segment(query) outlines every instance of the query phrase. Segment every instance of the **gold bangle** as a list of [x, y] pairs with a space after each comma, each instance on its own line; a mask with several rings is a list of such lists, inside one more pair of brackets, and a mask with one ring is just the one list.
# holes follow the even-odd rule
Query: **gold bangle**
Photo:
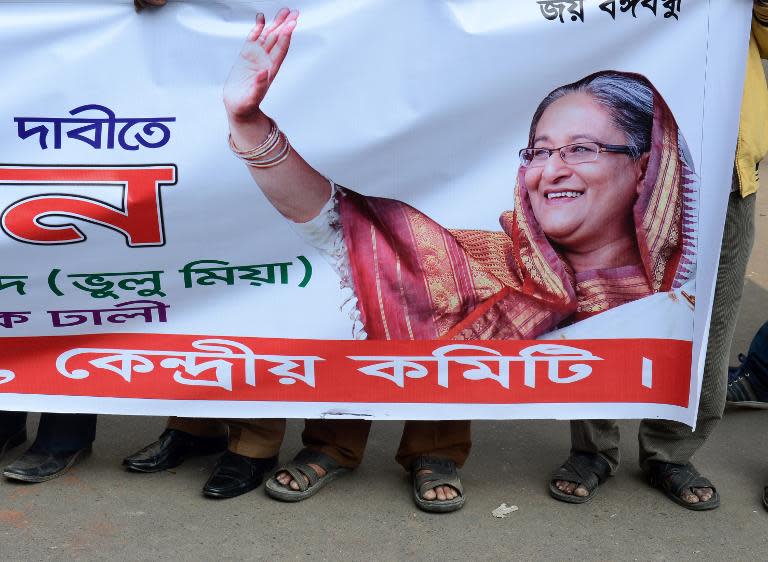
[[229, 145], [232, 151], [238, 156], [257, 157], [264, 155], [274, 148], [277, 143], [280, 133], [280, 131], [273, 120], [269, 117], [270, 125], [271, 123], [270, 131], [265, 140], [260, 144], [254, 148], [246, 150], [242, 150], [236, 146], [230, 131], [229, 138]]
[[291, 151], [291, 145], [285, 138], [285, 143], [279, 154], [270, 160], [260, 161], [252, 160], [248, 159], [244, 160], [247, 166], [254, 168], [269, 168], [278, 165], [287, 159]]

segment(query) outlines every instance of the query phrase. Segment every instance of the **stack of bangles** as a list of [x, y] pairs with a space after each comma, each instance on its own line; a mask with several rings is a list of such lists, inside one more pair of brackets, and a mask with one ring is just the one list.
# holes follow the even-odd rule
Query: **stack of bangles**
[[277, 165], [286, 160], [289, 155], [291, 150], [291, 146], [285, 134], [279, 129], [274, 121], [270, 118], [271, 127], [267, 138], [259, 145], [252, 149], [243, 151], [236, 146], [231, 134], [229, 136], [229, 145], [234, 154], [250, 167], [257, 168], [269, 168]]

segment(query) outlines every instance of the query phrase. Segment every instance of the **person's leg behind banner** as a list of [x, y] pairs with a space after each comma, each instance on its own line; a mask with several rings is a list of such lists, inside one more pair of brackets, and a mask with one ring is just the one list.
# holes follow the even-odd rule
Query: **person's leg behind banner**
[[570, 422], [571, 440], [571, 449], [569, 457], [552, 475], [549, 482], [549, 491], [552, 498], [569, 503], [587, 503], [596, 495], [598, 486], [615, 473], [620, 463], [620, 434], [618, 424], [613, 420], [574, 420]]
[[370, 430], [371, 422], [367, 420], [347, 419], [307, 419], [302, 436], [303, 448], [292, 461], [282, 466], [266, 484], [266, 493], [277, 500], [293, 502], [300, 501], [312, 496], [328, 483], [356, 468], [362, 461]]
[[690, 462], [693, 455], [701, 447], [720, 421], [724, 410], [727, 385], [728, 357], [743, 291], [743, 282], [754, 239], [755, 194], [742, 198], [738, 192], [733, 192], [729, 200], [716, 282], [714, 299], [697, 421], [695, 432], [684, 424], [663, 420], [643, 420], [639, 433], [641, 467], [649, 477], [651, 484], [661, 489], [673, 500], [690, 509], [698, 510], [713, 509], [719, 505], [719, 495], [708, 479], [700, 476]]
[[178, 466], [191, 457], [220, 453], [226, 450], [227, 444], [227, 426], [219, 420], [204, 418], [190, 418], [170, 417], [167, 422], [166, 428], [157, 440], [124, 459], [122, 464], [130, 471], [142, 473], [151, 473], [173, 468]]
[[[398, 453], [396, 458], [424, 487], [414, 498], [418, 497], [417, 505], [429, 511], [454, 511], [464, 504], [464, 493], [455, 468], [463, 466], [471, 447], [470, 421], [406, 421]], [[292, 461], [279, 469], [274, 477], [267, 482], [266, 490], [271, 497], [284, 501], [300, 501], [313, 495], [326, 484], [355, 468], [361, 463], [372, 422], [365, 420], [306, 420], [302, 438], [304, 447]]]
[[453, 420], [451, 421], [406, 421], [396, 458], [396, 461], [411, 474], [412, 491], [414, 503], [422, 510], [432, 512], [449, 512], [459, 510], [465, 504], [465, 494], [457, 469], [463, 466], [471, 451], [471, 420]]
[[27, 439], [26, 424], [27, 412], [0, 411], [0, 460], [10, 450], [24, 443]]
[[7, 479], [31, 483], [47, 481], [66, 473], [75, 463], [89, 453], [95, 437], [97, 418], [96, 414], [74, 414], [42, 413], [36, 439], [27, 451], [4, 469], [3, 474]]
[[229, 441], [227, 450], [219, 459], [203, 489], [203, 494], [208, 497], [221, 499], [237, 497], [256, 488], [262, 483], [264, 476], [276, 467], [279, 450], [285, 434], [286, 419], [225, 419], [229, 429]]

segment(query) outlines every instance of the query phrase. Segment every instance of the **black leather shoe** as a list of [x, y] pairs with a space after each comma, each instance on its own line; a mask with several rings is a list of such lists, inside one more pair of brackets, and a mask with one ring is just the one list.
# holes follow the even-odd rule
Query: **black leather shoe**
[[124, 459], [122, 464], [129, 470], [137, 472], [149, 473], [156, 472], [176, 467], [190, 457], [214, 454], [226, 450], [227, 440], [226, 436], [216, 437], [200, 437], [178, 430], [166, 429], [161, 435], [157, 441]]
[[19, 458], [4, 469], [3, 474], [7, 479], [25, 482], [34, 483], [48, 481], [64, 474], [80, 459], [90, 453], [92, 447], [88, 447], [71, 452], [63, 453], [30, 449]]
[[265, 458], [251, 458], [227, 451], [219, 460], [203, 489], [203, 495], [214, 498], [232, 498], [253, 490], [261, 484], [265, 475], [276, 468], [277, 462], [277, 457]]
[[6, 452], [15, 447], [20, 445], [26, 441], [27, 437], [26, 428], [22, 428], [22, 429], [11, 435], [0, 438], [0, 460], [4, 456]]

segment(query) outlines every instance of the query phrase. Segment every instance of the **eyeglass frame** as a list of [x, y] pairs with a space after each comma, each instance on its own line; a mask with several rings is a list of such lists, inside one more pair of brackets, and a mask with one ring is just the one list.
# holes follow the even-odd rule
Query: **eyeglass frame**
[[598, 160], [598, 156], [593, 160], [571, 164], [565, 160], [562, 150], [567, 147], [580, 145], [591, 144], [597, 145], [600, 149], [594, 154], [598, 155], [605, 152], [626, 154], [631, 156], [635, 153], [629, 145], [618, 145], [602, 143], [595, 141], [585, 141], [587, 142], [571, 143], [557, 148], [529, 147], [522, 149], [518, 152], [522, 167], [531, 167], [530, 164], [525, 164], [522, 156], [525, 151], [532, 150], [540, 150], [549, 152], [547, 160], [543, 162], [541, 166], [533, 166], [536, 167], [543, 167], [552, 155], [557, 152], [564, 163], [568, 165], [575, 165], [593, 162]]

